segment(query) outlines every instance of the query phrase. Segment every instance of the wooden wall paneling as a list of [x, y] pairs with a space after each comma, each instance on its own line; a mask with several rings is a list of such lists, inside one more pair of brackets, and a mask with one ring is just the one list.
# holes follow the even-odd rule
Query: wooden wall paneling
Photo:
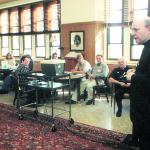
[[66, 24], [62, 24], [61, 27], [61, 46], [65, 49], [62, 52], [62, 57], [63, 57], [70, 52], [70, 32], [73, 31], [84, 31], [85, 33], [85, 38], [84, 36], [85, 43], [85, 47], [84, 51], [79, 51], [84, 55], [86, 60], [88, 60], [91, 64], [92, 66], [95, 62], [95, 26], [96, 22], [87, 22], [85, 23], [80, 23]]

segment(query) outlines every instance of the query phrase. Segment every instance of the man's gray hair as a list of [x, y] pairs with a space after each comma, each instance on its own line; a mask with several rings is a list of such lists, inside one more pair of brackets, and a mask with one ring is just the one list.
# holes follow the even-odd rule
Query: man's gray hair
[[99, 56], [103, 57], [103, 55], [101, 54], [97, 54], [96, 57]]
[[119, 58], [118, 57], [118, 62], [121, 61], [126, 62], [125, 58], [123, 57]]

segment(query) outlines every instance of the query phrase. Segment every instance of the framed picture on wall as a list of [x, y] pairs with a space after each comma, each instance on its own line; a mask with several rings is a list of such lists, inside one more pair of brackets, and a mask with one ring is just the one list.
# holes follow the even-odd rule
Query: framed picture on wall
[[70, 50], [75, 51], [83, 51], [84, 49], [84, 31], [71, 31], [70, 34]]

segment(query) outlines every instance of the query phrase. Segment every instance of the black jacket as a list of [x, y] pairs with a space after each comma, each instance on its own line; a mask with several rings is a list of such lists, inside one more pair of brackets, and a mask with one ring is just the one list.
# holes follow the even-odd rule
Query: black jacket
[[131, 81], [131, 95], [130, 97], [131, 99], [130, 108], [131, 106], [130, 113], [131, 120], [136, 127], [139, 131], [137, 132], [140, 132], [140, 135], [145, 135], [150, 136], [150, 40], [148, 40], [144, 45], [144, 49], [143, 49], [139, 63], [139, 64], [136, 69], [135, 75], [132, 76]]
[[135, 75], [132, 76], [131, 81], [132, 86], [134, 90], [134, 94], [143, 96], [147, 96], [150, 95], [150, 40], [148, 40], [144, 45], [144, 49], [143, 49], [139, 63], [139, 64], [136, 69]]

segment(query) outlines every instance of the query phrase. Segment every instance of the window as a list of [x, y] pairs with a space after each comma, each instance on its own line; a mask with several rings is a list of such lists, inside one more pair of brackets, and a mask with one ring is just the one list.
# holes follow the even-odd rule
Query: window
[[140, 57], [144, 46], [142, 45], [133, 45], [132, 47], [131, 56], [132, 60], [139, 60]]
[[31, 32], [31, 10], [29, 6], [22, 8], [21, 15], [21, 32]]
[[[24, 54], [32, 54], [32, 38], [31, 38], [33, 34], [35, 35], [36, 39], [35, 43], [36, 47], [35, 54], [36, 52], [36, 57], [45, 57], [46, 53], [46, 48], [50, 50], [50, 52], [55, 52], [57, 51], [59, 57], [60, 53], [60, 5], [60, 1], [56, 0], [50, 0], [46, 1], [39, 1], [34, 3], [16, 6], [13, 6], [6, 9], [1, 9], [0, 14], [0, 33], [2, 38], [1, 43], [1, 47], [0, 47], [2, 55], [5, 56], [8, 51], [10, 46], [13, 55], [15, 56], [19, 56], [20, 50], [20, 43]], [[52, 41], [50, 47], [46, 47], [45, 44], [45, 34], [51, 34], [53, 39], [56, 41]], [[11, 43], [8, 42], [8, 38], [10, 35]], [[23, 36], [23, 40], [20, 40], [20, 36]], [[9, 43], [10, 45], [7, 44]]]
[[130, 39], [131, 43], [131, 52], [130, 56], [131, 58], [129, 59], [134, 60], [139, 60], [144, 46], [142, 45], [138, 45], [135, 40], [134, 40], [132, 36], [131, 37], [131, 41]]
[[123, 48], [122, 40], [123, 42], [122, 37], [122, 29], [123, 31], [122, 27], [118, 26], [113, 26], [115, 27], [110, 26], [108, 30], [108, 38], [109, 36], [108, 43], [108, 59], [116, 59], [122, 57], [122, 46]]
[[6, 36], [2, 36], [2, 56], [6, 56], [6, 54], [7, 54], [9, 50], [8, 51], [9, 44], [8, 46], [9, 41], [8, 38], [10, 37]]
[[60, 30], [59, 29], [59, 18], [60, 20], [59, 15], [60, 11], [59, 13], [60, 8], [59, 10], [60, 5], [56, 3], [52, 4], [50, 3], [47, 8], [46, 11], [46, 27], [48, 31]]
[[[140, 0], [136, 0], [135, 2], [134, 0], [134, 18], [140, 18], [146, 16], [147, 16], [148, 12], [148, 0], [145, 0], [144, 3]], [[130, 41], [131, 45], [131, 50], [130, 59], [133, 60], [139, 60], [143, 49], [143, 45], [138, 45], [135, 41], [131, 35], [131, 43]]]
[[135, 2], [134, 0], [134, 18], [140, 18], [146, 16], [148, 11], [148, 0], [144, 0], [144, 2], [140, 0], [136, 0]]
[[33, 10], [33, 31], [38, 31], [36, 32], [44, 31], [44, 9], [42, 4], [38, 4], [38, 6], [37, 4]]
[[45, 57], [45, 35], [43, 34], [40, 34], [36, 35], [36, 57]]
[[117, 1], [117, 6], [116, 4], [116, 0], [110, 0], [109, 3], [109, 18], [107, 26], [107, 55], [108, 59], [115, 59], [119, 58], [123, 56], [123, 26], [122, 28], [123, 24], [123, 16], [122, 18], [123, 10], [122, 12], [123, 8], [122, 0]]
[[13, 33], [18, 33], [19, 31], [19, 17], [18, 10], [16, 7], [14, 10], [13, 8], [10, 12], [10, 32]]
[[32, 40], [32, 36], [30, 35], [24, 35], [24, 54], [29, 54], [31, 56]]
[[0, 21], [1, 25], [1, 33], [4, 34], [9, 33], [9, 19], [8, 10], [3, 10], [1, 13]]
[[50, 49], [51, 55], [56, 52], [58, 57], [60, 57], [60, 34], [58, 33], [54, 33], [50, 35], [50, 41], [49, 39], [50, 43]]
[[19, 56], [19, 36], [12, 36], [12, 50], [13, 56]]
[[122, 21], [122, 0], [118, 0], [117, 2], [117, 6], [116, 4], [116, 0], [110, 0], [110, 4], [109, 17], [109, 23], [121, 23]]

